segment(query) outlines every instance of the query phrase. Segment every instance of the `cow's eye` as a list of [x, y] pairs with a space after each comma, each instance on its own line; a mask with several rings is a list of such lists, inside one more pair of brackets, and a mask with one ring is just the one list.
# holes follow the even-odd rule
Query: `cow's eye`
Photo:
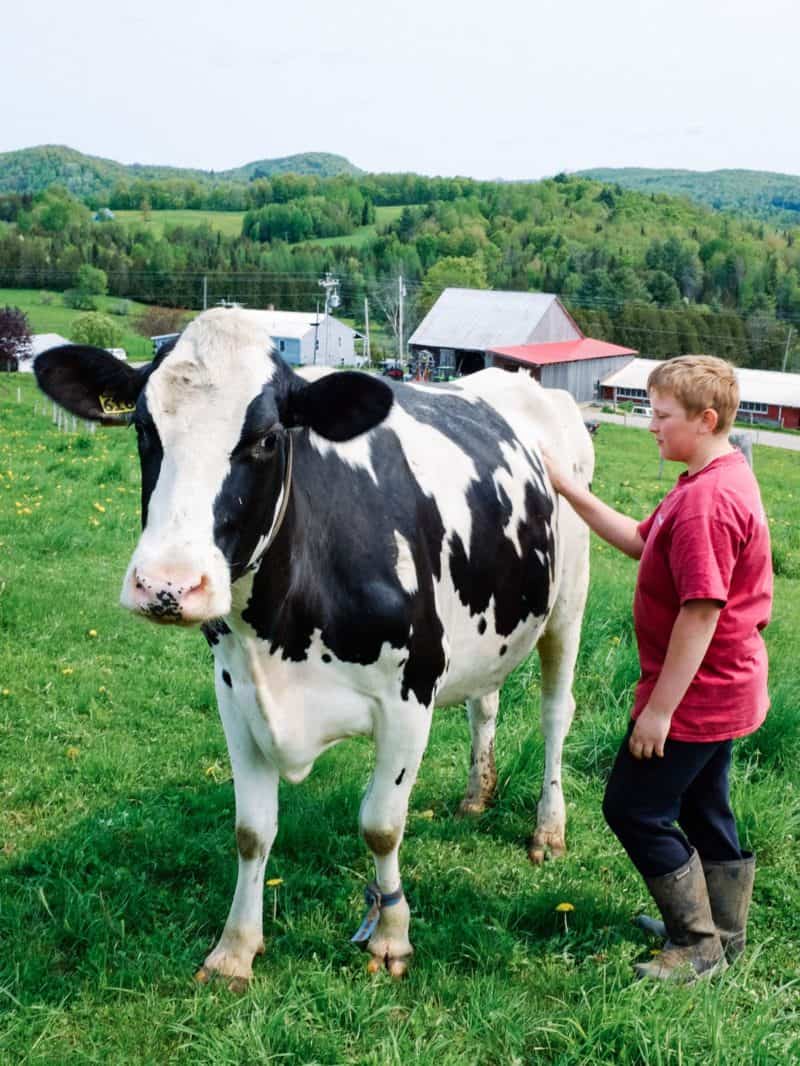
[[272, 431], [264, 435], [258, 442], [256, 449], [259, 453], [269, 455], [273, 453], [277, 445], [278, 435], [276, 432]]

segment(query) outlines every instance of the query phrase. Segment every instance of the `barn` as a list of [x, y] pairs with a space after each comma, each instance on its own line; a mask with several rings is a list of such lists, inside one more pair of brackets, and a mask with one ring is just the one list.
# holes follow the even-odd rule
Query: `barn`
[[545, 386], [567, 389], [579, 402], [597, 398], [600, 380], [635, 357], [634, 350], [586, 337], [557, 296], [553, 294], [446, 288], [408, 341], [414, 360], [428, 356], [438, 370], [455, 375], [466, 374], [494, 365], [510, 371], [527, 370]]
[[[770, 427], [800, 428], [800, 374], [738, 367], [736, 371], [741, 397], [738, 419]], [[650, 373], [661, 361], [635, 358], [622, 368], [606, 376], [601, 383], [601, 398], [612, 403], [631, 401], [635, 403], [648, 403], [646, 383]]]

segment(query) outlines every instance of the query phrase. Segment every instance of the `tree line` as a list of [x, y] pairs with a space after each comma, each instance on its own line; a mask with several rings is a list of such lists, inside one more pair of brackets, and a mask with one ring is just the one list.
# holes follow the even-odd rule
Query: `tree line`
[[[165, 226], [164, 232], [143, 222], [96, 221], [90, 208], [57, 186], [35, 195], [0, 195], [0, 286], [73, 290], [79, 269], [87, 264], [106, 272], [109, 293], [165, 306], [197, 308], [205, 294], [260, 306], [314, 310], [320, 276], [328, 271], [340, 277], [341, 313], [361, 320], [364, 297], [374, 299], [392, 318], [391, 295], [401, 274], [407, 290], [406, 322], [411, 329], [446, 284], [559, 293], [588, 334], [630, 346], [653, 358], [698, 349], [726, 355], [745, 365], [780, 368], [791, 339], [788, 328], [800, 318], [800, 250], [795, 229], [775, 230], [758, 220], [725, 215], [661, 194], [645, 194], [566, 175], [535, 183], [486, 182], [405, 174], [325, 177], [285, 174], [237, 185], [237, 205], [245, 211], [241, 236], [225, 236], [208, 223]], [[191, 181], [132, 182], [116, 201], [148, 211], [200, 204], [188, 195]], [[375, 208], [386, 204], [403, 208], [393, 222], [376, 227]], [[352, 244], [340, 239], [358, 230], [362, 239]]]

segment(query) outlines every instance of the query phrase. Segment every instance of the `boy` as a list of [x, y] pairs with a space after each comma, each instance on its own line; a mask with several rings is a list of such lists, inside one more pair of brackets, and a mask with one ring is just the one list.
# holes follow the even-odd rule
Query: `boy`
[[617, 512], [561, 472], [551, 457], [545, 459], [553, 485], [598, 535], [626, 554], [640, 560], [633, 610], [641, 670], [630, 725], [608, 782], [603, 805], [604, 817], [643, 877], [663, 917], [663, 924], [640, 915], [641, 927], [668, 937], [663, 951], [651, 962], [635, 965], [639, 977], [688, 979], [723, 968], [742, 951], [755, 867], [754, 855], [741, 850], [729, 798], [728, 778], [733, 739], [758, 729], [767, 712], [767, 655], [760, 632], [769, 620], [772, 590], [770, 539], [757, 484], [742, 454], [733, 448], [727, 437], [740, 401], [733, 366], [711, 356], [683, 356], [663, 362], [651, 373], [647, 385], [653, 412], [650, 424], [662, 457], [688, 467], [652, 515], [641, 524]]

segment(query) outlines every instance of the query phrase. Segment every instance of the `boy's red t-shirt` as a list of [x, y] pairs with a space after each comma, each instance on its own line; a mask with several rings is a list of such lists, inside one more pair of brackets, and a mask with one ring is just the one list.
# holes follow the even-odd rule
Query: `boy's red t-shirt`
[[669, 738], [682, 741], [709, 742], [739, 737], [755, 730], [763, 721], [769, 705], [767, 690], [767, 655], [761, 632], [769, 621], [772, 597], [772, 569], [769, 531], [756, 480], [743, 455], [736, 451], [719, 457], [691, 477], [685, 472], [650, 517], [637, 527], [645, 545], [640, 561], [633, 610], [641, 670], [632, 716], [636, 719], [646, 705], [662, 668], [671, 632], [681, 606], [690, 600], [711, 599], [723, 604], [716, 630], [702, 664], [672, 718]]

